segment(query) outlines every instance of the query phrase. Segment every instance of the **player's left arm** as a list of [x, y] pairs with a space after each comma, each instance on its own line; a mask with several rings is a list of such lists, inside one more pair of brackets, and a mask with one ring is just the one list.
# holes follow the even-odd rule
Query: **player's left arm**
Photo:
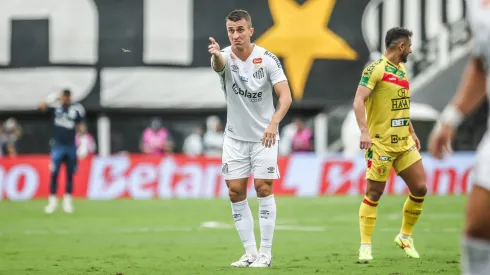
[[417, 136], [414, 129], [412, 122], [410, 120], [409, 125], [409, 132], [411, 135], [416, 145], [417, 150], [420, 150], [421, 146], [420, 141]]
[[85, 111], [84, 107], [80, 104], [75, 104], [74, 107], [77, 112], [77, 115], [75, 121], [76, 126], [78, 131], [80, 131], [80, 129], [85, 120]]
[[276, 94], [278, 97], [278, 101], [275, 113], [273, 117], [272, 118], [271, 123], [274, 123], [278, 125], [280, 123], [287, 113], [289, 109], [292, 102], [292, 98], [290, 89], [287, 81], [286, 80], [275, 84], [274, 86], [274, 90]]
[[275, 92], [278, 97], [278, 101], [275, 112], [267, 129], [265, 133], [262, 141], [264, 145], [268, 145], [275, 144], [278, 126], [287, 113], [290, 107], [292, 102], [292, 98], [291, 93], [288, 82], [279, 60], [273, 53], [267, 52], [264, 56], [266, 69], [269, 80], [272, 84]]

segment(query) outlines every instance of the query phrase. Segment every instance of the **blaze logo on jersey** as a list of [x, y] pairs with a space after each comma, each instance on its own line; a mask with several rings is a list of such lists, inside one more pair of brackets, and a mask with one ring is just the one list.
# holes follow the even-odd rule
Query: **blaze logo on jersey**
[[233, 90], [235, 94], [242, 96], [242, 97], [250, 99], [250, 102], [260, 102], [262, 99], [262, 92], [254, 93], [248, 92], [246, 89], [245, 91], [240, 88], [235, 82], [232, 87]]

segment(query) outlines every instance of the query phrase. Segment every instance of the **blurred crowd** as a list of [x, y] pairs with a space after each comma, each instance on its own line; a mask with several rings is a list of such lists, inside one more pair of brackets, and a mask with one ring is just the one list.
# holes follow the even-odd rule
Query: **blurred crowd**
[[[224, 127], [223, 123], [218, 116], [208, 116], [202, 126], [195, 127], [191, 133], [185, 137], [182, 148], [182, 153], [188, 156], [193, 157], [203, 156], [208, 157], [220, 157], [222, 153], [222, 146], [224, 134]], [[287, 155], [296, 152], [314, 152], [313, 133], [312, 128], [306, 125], [304, 119], [296, 118], [283, 127], [280, 134], [279, 149], [281, 155]], [[142, 154], [162, 155], [174, 152], [176, 150], [174, 141], [169, 129], [163, 126], [163, 121], [159, 118], [153, 118], [148, 127], [142, 131], [139, 148]]]

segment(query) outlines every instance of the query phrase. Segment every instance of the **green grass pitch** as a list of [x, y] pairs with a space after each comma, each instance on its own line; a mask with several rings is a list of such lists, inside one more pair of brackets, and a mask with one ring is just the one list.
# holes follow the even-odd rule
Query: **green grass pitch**
[[[400, 248], [395, 247], [393, 240], [400, 228], [404, 197], [382, 197], [378, 209], [378, 217], [373, 239], [373, 251], [374, 261], [366, 265], [355, 264], [359, 247], [358, 210], [362, 197], [281, 198], [277, 198], [277, 225], [273, 248], [273, 267], [268, 269], [230, 268], [229, 264], [243, 254], [243, 248], [233, 224], [229, 202], [225, 200], [159, 200], [75, 201], [75, 214], [68, 215], [60, 211], [48, 216], [43, 213], [44, 200], [22, 202], [0, 201], [0, 275], [43, 274], [47, 275], [64, 274], [104, 275], [209, 274], [378, 274], [394, 275], [423, 274], [459, 274], [460, 236], [463, 225], [466, 196], [439, 197], [427, 196], [423, 212], [414, 232], [415, 244], [422, 259], [408, 259]], [[250, 204], [256, 220], [258, 208], [256, 199], [250, 198]], [[257, 243], [261, 242], [257, 219], [255, 223]]]

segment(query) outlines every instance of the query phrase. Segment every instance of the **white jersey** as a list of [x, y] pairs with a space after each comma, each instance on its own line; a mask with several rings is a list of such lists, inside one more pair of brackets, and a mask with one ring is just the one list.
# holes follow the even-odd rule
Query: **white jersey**
[[483, 0], [467, 0], [468, 8], [468, 19], [472, 33], [474, 37], [474, 49], [472, 53], [473, 55], [481, 58], [485, 66], [487, 74], [490, 73], [488, 69], [490, 64], [490, 2]]
[[282, 81], [287, 80], [279, 60], [275, 55], [261, 47], [254, 45], [252, 52], [246, 61], [240, 60], [232, 51], [231, 47], [224, 48], [221, 52], [226, 61], [225, 67], [219, 73], [221, 80], [222, 88], [225, 94], [227, 105], [227, 120], [225, 130], [226, 135], [237, 140], [252, 142], [260, 142], [262, 137], [274, 114], [275, 110], [273, 103], [273, 85]]

